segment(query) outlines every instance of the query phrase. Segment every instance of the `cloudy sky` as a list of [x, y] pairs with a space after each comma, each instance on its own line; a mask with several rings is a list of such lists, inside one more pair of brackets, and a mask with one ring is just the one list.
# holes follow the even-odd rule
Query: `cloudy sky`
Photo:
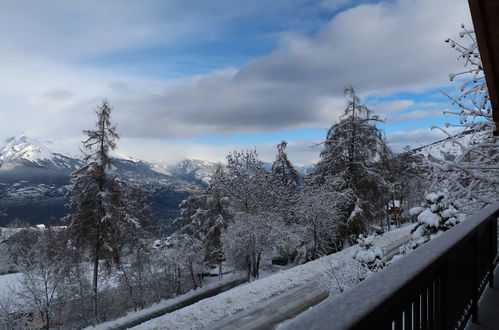
[[432, 126], [456, 121], [452, 116], [440, 114], [451, 106], [437, 89], [453, 90], [447, 74], [462, 69], [456, 54], [443, 40], [457, 35], [461, 23], [472, 26], [466, 0], [274, 0], [270, 1], [256, 0], [107, 0], [64, 1], [50, 0], [0, 0], [0, 140], [23, 132], [42, 141], [52, 141], [53, 147], [76, 150], [83, 129], [94, 127], [94, 108], [106, 97], [114, 107], [113, 118], [122, 136], [119, 145], [121, 153], [146, 160], [174, 162], [185, 157], [221, 161], [230, 150], [256, 146], [264, 160], [271, 160], [274, 156], [275, 144], [287, 139], [290, 158], [296, 163], [309, 164], [317, 160], [320, 149], [309, 147], [324, 138], [326, 130], [341, 114], [344, 108], [343, 88], [352, 84], [365, 103], [387, 121], [382, 127], [395, 151], [406, 145], [417, 146], [439, 138], [439, 133], [428, 130]]

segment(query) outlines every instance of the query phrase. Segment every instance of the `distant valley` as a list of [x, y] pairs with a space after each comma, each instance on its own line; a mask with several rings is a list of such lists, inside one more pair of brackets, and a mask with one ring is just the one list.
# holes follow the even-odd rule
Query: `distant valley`
[[[22, 133], [22, 135], [7, 140], [5, 145], [0, 150], [0, 213], [6, 214], [0, 220], [0, 226], [5, 226], [16, 220], [33, 224], [61, 224], [61, 219], [71, 211], [65, 205], [69, 202], [66, 196], [70, 182], [69, 177], [72, 172], [83, 165], [81, 160], [55, 152], [42, 143]], [[175, 164], [153, 163], [134, 159], [118, 154], [113, 160], [113, 171], [127, 181], [138, 185], [144, 190], [152, 208], [154, 222], [164, 222], [166, 226], [179, 214], [178, 204], [185, 198], [206, 188], [213, 172], [219, 164], [201, 160], [185, 159]], [[460, 151], [446, 139], [413, 150], [413, 152], [424, 155], [440, 156], [445, 153], [456, 154]], [[296, 168], [303, 176], [313, 171], [313, 166], [304, 166]], [[460, 139], [466, 144], [469, 137], [465, 135]], [[270, 169], [270, 162], [264, 165]]]
[[[68, 200], [66, 196], [70, 182], [69, 177], [72, 172], [83, 165], [82, 160], [57, 153], [38, 141], [23, 134], [17, 137], [8, 139], [6, 145], [0, 149], [0, 211], [6, 215], [0, 220], [0, 226], [5, 226], [17, 219], [22, 222], [27, 222], [31, 224], [60, 224], [63, 217], [71, 211], [66, 206]], [[178, 216], [178, 204], [188, 196], [205, 188], [217, 164], [209, 162], [196, 160], [184, 160], [174, 165], [156, 164], [124, 157], [116, 157], [113, 161], [113, 171], [127, 181], [139, 185], [145, 192], [151, 205], [154, 221], [168, 221]]]

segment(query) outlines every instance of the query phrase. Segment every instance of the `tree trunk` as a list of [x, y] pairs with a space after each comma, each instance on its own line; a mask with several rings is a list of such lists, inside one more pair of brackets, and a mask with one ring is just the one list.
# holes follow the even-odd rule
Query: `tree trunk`
[[312, 253], [312, 258], [313, 260], [317, 259], [318, 241], [317, 234], [317, 230], [315, 222], [314, 224], [313, 231], [314, 247]]
[[258, 253], [256, 261], [255, 272], [255, 277], [258, 278], [259, 278], [259, 269], [261, 256], [261, 252], [259, 253]]
[[98, 270], [99, 266], [100, 244], [100, 240], [99, 238], [96, 242], [95, 248], [93, 274], [93, 305], [94, 323], [98, 325]]
[[195, 291], [197, 288], [197, 284], [193, 268], [193, 265], [191, 261], [189, 266], [190, 270], [191, 276], [193, 283]]
[[46, 329], [49, 330], [50, 328], [50, 321], [49, 310], [47, 309], [45, 313], [46, 321]]
[[250, 256], [248, 255], [246, 255], [247, 272], [247, 276], [248, 282], [251, 278], [252, 264], [250, 258]]
[[181, 278], [182, 274], [179, 266], [177, 269], [177, 295], [180, 295], [182, 292], [182, 283]]

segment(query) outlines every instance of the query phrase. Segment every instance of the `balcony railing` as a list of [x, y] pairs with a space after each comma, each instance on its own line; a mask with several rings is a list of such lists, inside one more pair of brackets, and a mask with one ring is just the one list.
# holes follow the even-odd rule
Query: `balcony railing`
[[464, 329], [471, 316], [476, 323], [478, 300], [488, 284], [492, 287], [494, 270], [499, 261], [498, 242], [498, 228], [499, 202], [467, 218], [464, 222], [435, 238], [394, 263], [382, 271], [375, 274], [345, 293], [331, 298], [282, 326], [283, 329], [401, 329]]

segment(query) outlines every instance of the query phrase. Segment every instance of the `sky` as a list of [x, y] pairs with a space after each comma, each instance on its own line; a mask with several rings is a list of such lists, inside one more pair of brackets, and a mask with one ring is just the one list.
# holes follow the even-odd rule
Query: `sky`
[[449, 37], [457, 37], [461, 23], [472, 27], [467, 0], [206, 0], [148, 0], [68, 1], [46, 0], [0, 0], [0, 140], [25, 133], [61, 151], [75, 155], [83, 138], [82, 130], [92, 128], [96, 119], [94, 110], [106, 97], [113, 107], [112, 120], [120, 131], [119, 152], [139, 159], [172, 163], [187, 158], [222, 161], [229, 151], [256, 147], [263, 160], [270, 161], [275, 157], [277, 142], [287, 140], [289, 158], [298, 165], [312, 164], [318, 160], [320, 148], [312, 146], [324, 140], [327, 128], [340, 118], [345, 106], [344, 87], [352, 84], [364, 103], [386, 121], [381, 126], [393, 150], [399, 151], [406, 145], [416, 147], [442, 138], [442, 133], [429, 128], [456, 122], [452, 115], [441, 115], [452, 106], [438, 89], [453, 92], [457, 87], [449, 81], [448, 74], [464, 70], [457, 53], [443, 41]]

